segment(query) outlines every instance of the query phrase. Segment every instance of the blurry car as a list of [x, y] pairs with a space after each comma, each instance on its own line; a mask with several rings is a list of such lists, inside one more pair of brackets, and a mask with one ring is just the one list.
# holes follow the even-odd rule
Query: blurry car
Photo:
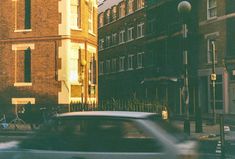
[[154, 113], [136, 112], [108, 111], [93, 111], [91, 112], [75, 112], [60, 114], [55, 117], [46, 125], [32, 136], [21, 142], [14, 141], [0, 144], [0, 158], [3, 159], [60, 159], [181, 159], [193, 159], [197, 157], [197, 142], [188, 140], [178, 129], [171, 125], [169, 121], [163, 120], [160, 115]]

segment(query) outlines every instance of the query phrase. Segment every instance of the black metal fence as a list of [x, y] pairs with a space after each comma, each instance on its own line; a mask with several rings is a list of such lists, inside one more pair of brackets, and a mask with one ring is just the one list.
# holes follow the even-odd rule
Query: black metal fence
[[70, 104], [70, 110], [71, 112], [76, 111], [95, 111], [93, 110], [102, 111], [131, 111], [150, 112], [160, 112], [162, 109], [163, 105], [156, 101], [149, 101], [131, 100], [117, 100], [114, 99], [110, 100], [100, 101], [99, 104], [92, 104], [74, 103]]

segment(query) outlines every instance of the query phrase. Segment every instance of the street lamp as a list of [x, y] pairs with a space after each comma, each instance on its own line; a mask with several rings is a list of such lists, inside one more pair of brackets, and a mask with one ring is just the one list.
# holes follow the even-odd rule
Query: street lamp
[[186, 117], [184, 121], [184, 132], [190, 135], [190, 128], [189, 111], [189, 94], [188, 77], [188, 53], [186, 44], [188, 28], [187, 30], [186, 17], [190, 12], [191, 10], [191, 4], [187, 1], [183, 1], [179, 3], [177, 8], [180, 15], [181, 13], [183, 20], [182, 28], [183, 34], [183, 42], [184, 40], [183, 49], [183, 63], [185, 68], [184, 71], [184, 85], [183, 90], [184, 100], [186, 112]]

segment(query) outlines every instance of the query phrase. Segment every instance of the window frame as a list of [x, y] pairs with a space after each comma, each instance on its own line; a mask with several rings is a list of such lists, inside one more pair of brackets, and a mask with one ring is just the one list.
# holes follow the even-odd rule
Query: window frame
[[127, 5], [127, 15], [134, 13], [134, 0], [128, 0]]
[[119, 13], [119, 19], [125, 17], [125, 3], [123, 2], [121, 2], [118, 7]]
[[117, 43], [117, 33], [113, 33], [112, 36], [112, 45], [116, 45]]
[[[217, 17], [217, 1], [215, 0], [207, 0], [207, 18], [208, 20], [213, 19]], [[214, 6], [210, 6], [210, 1], [214, 1], [215, 3], [215, 5]], [[215, 11], [214, 12], [215, 15], [212, 15], [211, 11]]]
[[[71, 11], [71, 21], [70, 25], [71, 23], [71, 28], [72, 30], [76, 30], [81, 29], [81, 0], [76, 0], [77, 2], [76, 6], [74, 3], [73, 5], [71, 1], [70, 5], [72, 5], [69, 7], [73, 7], [72, 6], [77, 8], [76, 13], [72, 13], [72, 8]], [[76, 25], [75, 23], [73, 24], [72, 22], [75, 18], [76, 16]]]
[[139, 22], [137, 25], [137, 31], [136, 36], [137, 38], [141, 38], [144, 37], [144, 22]]
[[99, 41], [99, 50], [104, 50], [104, 39], [102, 37]]
[[133, 65], [134, 59], [134, 55], [132, 54], [130, 55], [128, 55], [128, 68], [126, 69], [131, 70], [135, 69], [134, 68]]
[[117, 71], [117, 60], [118, 59], [114, 58], [112, 60], [112, 65], [111, 66], [113, 67], [111, 68], [113, 73]]
[[119, 56], [119, 72], [121, 72], [125, 70], [125, 56], [121, 56], [120, 58]]
[[[121, 44], [125, 43], [125, 30], [124, 29], [120, 31], [119, 34], [119, 44]], [[120, 39], [121, 39], [121, 40], [120, 41]]]
[[134, 40], [133, 35], [134, 27], [131, 27], [127, 29], [127, 41], [131, 41]]
[[91, 0], [89, 1], [88, 14], [88, 32], [92, 34], [94, 34], [94, 9], [93, 0]]
[[104, 61], [100, 61], [99, 64], [99, 75], [103, 75], [104, 73]]
[[137, 7], [136, 5], [137, 10], [139, 10], [143, 8], [144, 8], [145, 2], [144, 4], [144, 0], [136, 0], [136, 3]]
[[103, 27], [104, 25], [104, 13], [100, 13], [99, 18], [99, 28]]
[[143, 68], [143, 58], [144, 52], [139, 52], [141, 53], [137, 53], [137, 67], [138, 69]]
[[111, 71], [111, 62], [109, 58], [107, 61], [106, 59], [106, 72], [108, 75]]

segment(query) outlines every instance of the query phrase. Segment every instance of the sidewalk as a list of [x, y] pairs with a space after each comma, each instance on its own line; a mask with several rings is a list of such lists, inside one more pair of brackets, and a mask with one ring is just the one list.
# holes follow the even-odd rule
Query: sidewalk
[[[220, 135], [220, 126], [219, 124], [213, 125], [205, 123], [202, 124], [202, 132], [200, 133], [196, 133], [195, 130], [195, 121], [190, 121], [190, 136], [196, 139], [201, 140], [218, 140]], [[183, 130], [184, 128], [184, 121], [173, 121], [174, 124], [176, 124], [176, 126]]]

